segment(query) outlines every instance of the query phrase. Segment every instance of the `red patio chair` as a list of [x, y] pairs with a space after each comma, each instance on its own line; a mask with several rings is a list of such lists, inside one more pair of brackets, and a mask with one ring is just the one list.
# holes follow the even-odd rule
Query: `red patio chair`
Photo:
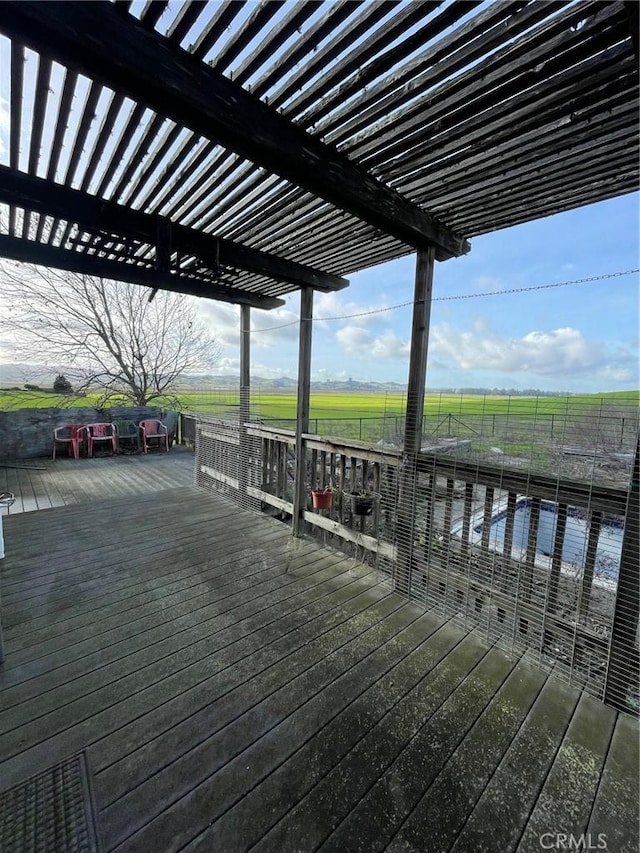
[[56, 448], [57, 444], [64, 444], [69, 455], [73, 455], [74, 459], [78, 459], [80, 454], [80, 446], [84, 439], [85, 424], [69, 424], [54, 429], [53, 448], [53, 459], [56, 459]]
[[93, 448], [95, 443], [106, 443], [110, 444], [114, 455], [117, 451], [117, 431], [116, 426], [112, 423], [95, 423], [86, 425], [87, 439], [87, 452], [89, 457], [93, 457]]
[[157, 446], [160, 447], [164, 444], [166, 452], [169, 452], [169, 443], [168, 430], [166, 426], [162, 421], [155, 419], [147, 419], [139, 422], [140, 434], [144, 453], [148, 453], [148, 446], [154, 446], [154, 444], [149, 444], [149, 440], [157, 440]]

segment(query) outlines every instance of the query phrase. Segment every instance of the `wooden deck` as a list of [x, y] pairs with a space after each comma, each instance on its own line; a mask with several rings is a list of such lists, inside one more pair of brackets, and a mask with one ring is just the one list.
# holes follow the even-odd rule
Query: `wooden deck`
[[9, 491], [17, 497], [12, 508], [0, 507], [0, 514], [7, 515], [87, 502], [102, 498], [121, 496], [125, 497], [194, 484], [194, 451], [175, 444], [169, 454], [156, 452], [150, 453], [75, 459], [63, 457], [55, 459], [41, 458], [0, 462], [0, 492]]
[[[584, 696], [391, 592], [385, 577], [343, 555], [305, 541], [292, 541], [283, 523], [250, 514], [186, 484], [176, 485], [171, 470], [189, 466], [171, 455], [66, 463], [57, 499], [73, 504], [4, 518], [6, 557], [0, 564], [7, 658], [0, 674], [0, 792], [72, 754], [85, 751], [92, 776], [100, 830], [106, 851], [278, 851], [482, 851], [501, 853], [570, 848], [566, 839], [590, 832], [591, 849], [638, 851], [638, 738], [636, 721]], [[132, 471], [131, 493], [121, 484], [122, 471]]]

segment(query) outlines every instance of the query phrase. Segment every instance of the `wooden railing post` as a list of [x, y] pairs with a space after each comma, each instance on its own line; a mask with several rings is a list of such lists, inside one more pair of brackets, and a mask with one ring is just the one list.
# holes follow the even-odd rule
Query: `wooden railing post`
[[434, 247], [417, 252], [410, 358], [402, 466], [401, 471], [396, 534], [398, 550], [395, 584], [397, 590], [406, 594], [410, 591], [416, 514], [417, 463], [420, 450], [423, 421], [427, 355], [435, 255]]
[[629, 710], [628, 694], [631, 678], [637, 677], [639, 665], [637, 639], [640, 599], [640, 537], [639, 533], [640, 519], [640, 440], [637, 439], [632, 477], [629, 488], [616, 597], [604, 694], [604, 701], [621, 710]]
[[304, 434], [309, 432], [310, 385], [313, 303], [313, 290], [307, 286], [301, 290], [298, 374], [298, 387], [296, 429], [295, 450], [295, 472], [293, 506], [292, 533], [297, 537], [301, 535], [302, 514], [305, 504], [305, 485], [306, 470]]

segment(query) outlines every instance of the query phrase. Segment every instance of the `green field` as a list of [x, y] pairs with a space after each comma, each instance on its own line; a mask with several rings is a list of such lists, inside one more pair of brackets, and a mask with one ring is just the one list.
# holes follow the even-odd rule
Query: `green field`
[[[629, 408], [637, 410], [640, 391], [549, 397], [530, 397], [439, 394], [427, 394], [425, 401], [425, 415], [429, 418], [440, 416], [466, 417], [493, 416], [561, 417], [570, 412], [584, 411], [592, 414]], [[360, 393], [311, 393], [311, 418], [316, 419], [364, 419], [403, 416], [407, 397], [402, 394]], [[32, 391], [0, 391], [0, 410], [5, 411], [24, 408], [95, 406], [99, 398], [99, 392], [78, 398]], [[211, 391], [186, 389], [179, 393], [183, 411], [196, 412], [225, 413], [238, 407], [239, 394], [233, 390]], [[262, 419], [291, 420], [296, 416], [296, 396], [292, 393], [263, 392], [258, 390], [253, 392], [251, 406], [253, 416]]]
[[[639, 391], [555, 397], [528, 397], [434, 393], [426, 395], [423, 426], [424, 446], [448, 450], [452, 442], [456, 453], [463, 452], [466, 460], [493, 462], [497, 461], [546, 473], [559, 473], [561, 463], [567, 476], [583, 480], [593, 478], [594, 466], [598, 468], [598, 478], [617, 483], [626, 481], [638, 433]], [[328, 438], [361, 441], [373, 446], [383, 441], [401, 447], [405, 427], [404, 416], [406, 399], [403, 394], [335, 393], [311, 393], [309, 432]], [[257, 389], [251, 393], [251, 418], [271, 427], [293, 430], [295, 426], [296, 394], [267, 392]], [[180, 393], [182, 411], [187, 414], [237, 415], [240, 395], [234, 390], [196, 390], [189, 388]], [[50, 407], [95, 406], [100, 394], [76, 398], [26, 391], [0, 393], [0, 407], [4, 410]], [[602, 460], [609, 459], [603, 470]]]

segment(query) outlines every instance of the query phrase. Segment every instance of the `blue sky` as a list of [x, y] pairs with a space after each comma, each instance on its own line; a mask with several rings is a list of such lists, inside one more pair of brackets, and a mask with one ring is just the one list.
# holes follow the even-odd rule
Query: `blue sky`
[[[632, 194], [475, 238], [468, 256], [436, 264], [426, 387], [489, 387], [579, 392], [637, 389], [640, 385], [638, 360], [639, 338], [638, 274], [580, 284], [502, 296], [476, 297], [490, 291], [553, 284], [639, 268], [639, 195]], [[415, 256], [410, 256], [351, 275], [351, 287], [336, 294], [315, 294], [312, 376], [318, 378], [406, 382], [412, 307], [343, 320], [322, 319], [361, 313], [410, 301], [413, 297]], [[290, 296], [285, 307], [271, 312], [252, 311], [252, 373], [262, 377], [297, 376], [298, 297]], [[202, 315], [208, 319], [222, 348], [218, 372], [238, 372], [238, 310], [231, 306], [200, 302]], [[447, 301], [442, 298], [455, 295], [475, 298]]]
[[[638, 360], [639, 319], [637, 274], [576, 285], [509, 295], [442, 301], [446, 296], [475, 296], [485, 292], [551, 284], [639, 268], [639, 195], [633, 194], [473, 239], [471, 252], [465, 257], [436, 264], [427, 377], [427, 388], [473, 387], [584, 391], [626, 390], [640, 387]], [[351, 276], [351, 287], [336, 294], [316, 294], [312, 370], [313, 378], [407, 382], [411, 307], [342, 320], [330, 320], [412, 301], [415, 257], [410, 256]], [[297, 376], [298, 296], [292, 294], [285, 307], [272, 312], [253, 311], [252, 375], [270, 378]], [[197, 306], [221, 346], [219, 374], [239, 373], [239, 310], [233, 306], [201, 300]], [[8, 163], [9, 42], [0, 36], [0, 163]], [[24, 129], [28, 128], [36, 75], [34, 56], [27, 50], [25, 77]], [[81, 77], [71, 120], [77, 124], [88, 82]], [[63, 71], [55, 64], [50, 88], [60, 97]], [[21, 168], [26, 169], [29, 151], [28, 139], [21, 140]], [[55, 110], [47, 110], [45, 132], [50, 135]], [[60, 177], [71, 148], [67, 145], [59, 165]], [[172, 19], [177, 5], [172, 3], [165, 13], [166, 23]], [[238, 27], [251, 11], [250, 3], [235, 23]], [[47, 158], [41, 158], [38, 174], [45, 175]], [[251, 45], [232, 64], [238, 69]], [[132, 9], [138, 15], [145, 4], [136, 0]], [[185, 39], [194, 42], [200, 24]], [[224, 34], [223, 41], [234, 38], [233, 27]], [[118, 142], [114, 132], [105, 154]], [[101, 121], [94, 121], [91, 133], [96, 136]], [[109, 99], [105, 89], [98, 112]], [[91, 139], [85, 147], [85, 159], [91, 154]]]

